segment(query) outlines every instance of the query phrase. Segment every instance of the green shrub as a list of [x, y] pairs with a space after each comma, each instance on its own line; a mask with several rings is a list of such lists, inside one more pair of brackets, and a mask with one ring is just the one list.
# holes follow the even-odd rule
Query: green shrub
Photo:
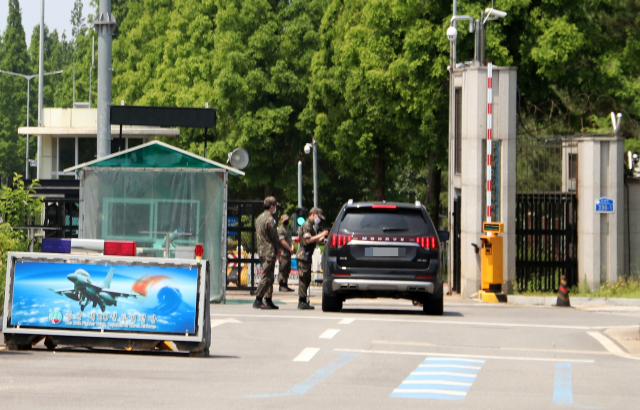
[[[19, 174], [14, 174], [14, 180], [13, 187], [4, 186], [0, 191], [0, 216], [3, 220], [0, 224], [0, 315], [3, 315], [8, 252], [12, 251], [16, 252], [28, 250], [29, 245], [28, 232], [25, 230], [14, 230], [12, 227], [30, 225], [40, 225], [42, 216], [42, 200], [33, 196], [36, 192], [30, 188], [25, 188], [24, 183]], [[39, 186], [37, 180], [34, 180], [32, 186]]]

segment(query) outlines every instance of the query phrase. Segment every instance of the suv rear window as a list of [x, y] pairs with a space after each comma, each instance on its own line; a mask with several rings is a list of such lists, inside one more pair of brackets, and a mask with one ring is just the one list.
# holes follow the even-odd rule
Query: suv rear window
[[350, 232], [366, 234], [376, 234], [387, 233], [390, 235], [398, 235], [433, 234], [433, 232], [424, 232], [431, 231], [431, 226], [424, 219], [421, 211], [401, 208], [390, 209], [356, 208], [348, 210], [340, 224], [340, 229], [345, 229]]

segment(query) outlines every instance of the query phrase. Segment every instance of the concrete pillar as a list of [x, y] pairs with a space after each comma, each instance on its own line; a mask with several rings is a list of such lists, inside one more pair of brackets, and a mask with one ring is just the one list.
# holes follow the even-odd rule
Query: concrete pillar
[[[450, 192], [461, 195], [461, 253], [461, 293], [463, 297], [468, 297], [480, 290], [481, 278], [480, 256], [471, 244], [481, 245], [482, 223], [486, 221], [486, 186], [487, 68], [482, 65], [454, 70], [454, 87], [462, 89], [461, 136], [461, 173], [452, 175]], [[504, 225], [504, 278], [503, 291], [512, 292], [515, 279], [515, 210], [516, 188], [516, 109], [517, 69], [513, 67], [493, 67], [493, 140], [500, 142], [499, 183], [500, 210], [497, 217]], [[456, 151], [455, 146], [455, 137], [450, 135], [450, 169], [454, 169]], [[455, 133], [454, 125], [449, 133]], [[453, 210], [450, 205], [450, 219]]]
[[[607, 281], [614, 284], [625, 273], [624, 258], [624, 219], [624, 139], [616, 137], [603, 138], [597, 137], [578, 138], [578, 151], [578, 258], [579, 281], [588, 285], [592, 291]], [[614, 200], [614, 213], [596, 213], [596, 201], [603, 197]]]
[[462, 105], [462, 128], [461, 141], [462, 145], [461, 178], [461, 291], [462, 297], [468, 297], [480, 290], [481, 276], [480, 255], [472, 244], [481, 246], [480, 236], [482, 236], [482, 223], [485, 219], [485, 204], [484, 200], [486, 159], [484, 152], [486, 145], [486, 131], [487, 71], [485, 67], [470, 67], [465, 70], [463, 74]]

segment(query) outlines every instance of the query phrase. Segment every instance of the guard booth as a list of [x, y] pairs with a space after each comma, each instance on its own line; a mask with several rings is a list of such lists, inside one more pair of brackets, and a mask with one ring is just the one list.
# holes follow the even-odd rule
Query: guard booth
[[218, 303], [225, 301], [226, 273], [226, 208], [228, 175], [244, 176], [244, 172], [158, 141], [152, 141], [141, 145], [66, 169], [65, 172], [77, 172], [80, 183], [79, 221], [78, 236], [85, 239], [125, 240], [136, 241], [136, 256], [164, 258], [175, 258], [182, 249], [194, 248], [196, 244], [203, 244], [204, 253], [202, 257], [210, 262], [210, 301]]

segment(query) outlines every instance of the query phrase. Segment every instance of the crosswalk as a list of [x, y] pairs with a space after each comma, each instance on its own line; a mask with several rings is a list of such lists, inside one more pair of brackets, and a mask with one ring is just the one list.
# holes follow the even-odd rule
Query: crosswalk
[[461, 359], [446, 357], [428, 357], [391, 393], [390, 397], [397, 398], [439, 399], [448, 400], [461, 400], [465, 398], [480, 370], [486, 360], [480, 359]]

